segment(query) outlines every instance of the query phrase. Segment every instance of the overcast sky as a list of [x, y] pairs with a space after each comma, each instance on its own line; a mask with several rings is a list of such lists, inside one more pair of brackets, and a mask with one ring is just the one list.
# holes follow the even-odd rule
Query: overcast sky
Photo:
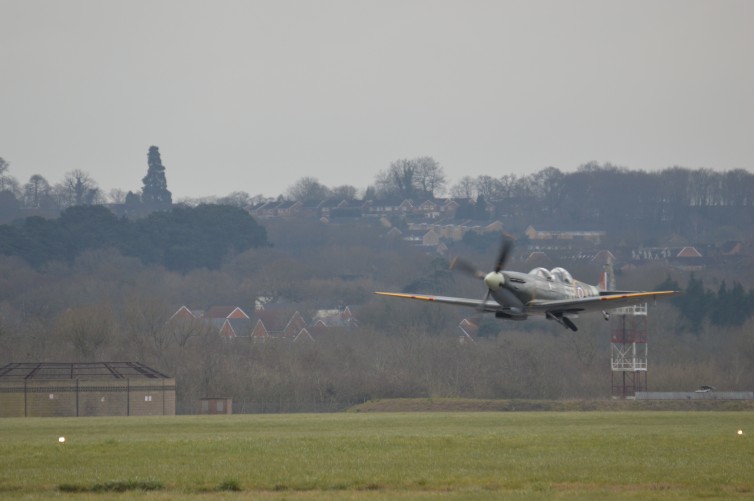
[[465, 175], [527, 174], [551, 165], [568, 172], [589, 161], [607, 162], [635, 169], [656, 170], [671, 166], [754, 170], [754, 1], [635, 0], [513, 1], [374, 0], [289, 1], [87, 0], [0, 0], [0, 157], [11, 163], [9, 173], [23, 183], [38, 172], [55, 185], [72, 169], [86, 170], [104, 189], [141, 190], [149, 145], [159, 145], [173, 199], [226, 194], [235, 191], [276, 196], [302, 177], [311, 175], [327, 186], [350, 184], [362, 190], [395, 159], [432, 155], [444, 168], [451, 185]]

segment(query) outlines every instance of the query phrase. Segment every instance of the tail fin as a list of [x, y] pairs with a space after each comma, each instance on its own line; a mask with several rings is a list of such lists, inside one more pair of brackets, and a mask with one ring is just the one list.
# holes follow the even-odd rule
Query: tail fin
[[598, 290], [604, 291], [608, 290], [608, 275], [607, 271], [603, 271], [601, 274], [600, 279], [598, 286]]
[[616, 289], [616, 282], [614, 272], [612, 259], [609, 259], [606, 265], [604, 265], [600, 280], [598, 287], [601, 291], [607, 291]]

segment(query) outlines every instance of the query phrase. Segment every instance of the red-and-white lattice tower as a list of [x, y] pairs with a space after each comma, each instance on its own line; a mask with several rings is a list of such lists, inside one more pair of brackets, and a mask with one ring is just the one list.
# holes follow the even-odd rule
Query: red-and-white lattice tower
[[647, 303], [617, 309], [610, 312], [611, 334], [612, 334], [611, 345], [612, 391], [613, 397], [627, 398], [634, 397], [637, 391], [647, 391]]

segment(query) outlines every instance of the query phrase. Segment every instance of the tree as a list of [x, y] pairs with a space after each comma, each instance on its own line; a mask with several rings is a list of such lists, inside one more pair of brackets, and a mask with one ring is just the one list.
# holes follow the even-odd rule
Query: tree
[[476, 183], [472, 177], [467, 175], [461, 178], [455, 185], [451, 187], [451, 195], [455, 198], [470, 199], [475, 198], [477, 191]]
[[139, 195], [131, 191], [129, 191], [125, 196], [124, 203], [125, 205], [130, 206], [137, 206], [140, 204], [141, 200]]
[[0, 158], [0, 192], [6, 191], [11, 193], [16, 199], [21, 198], [21, 192], [19, 188], [19, 184], [15, 177], [7, 174], [10, 164], [1, 157]]
[[375, 186], [378, 198], [409, 198], [413, 196], [413, 183], [414, 169], [407, 159], [393, 161], [387, 170], [379, 172], [375, 178]]
[[16, 218], [19, 207], [18, 201], [13, 193], [7, 190], [0, 191], [0, 220], [12, 220]]
[[244, 208], [253, 204], [252, 199], [248, 193], [243, 191], [237, 191], [231, 193], [224, 197], [219, 198], [217, 202], [222, 205], [228, 205], [241, 208]]
[[142, 195], [142, 202], [148, 204], [163, 204], [168, 205], [172, 204], [172, 194], [167, 188], [167, 183], [165, 173], [165, 168], [162, 164], [158, 146], [150, 146], [148, 153], [148, 170], [147, 174], [142, 180], [143, 184]]
[[443, 170], [439, 163], [431, 157], [420, 157], [412, 159], [402, 159], [392, 162], [388, 170], [380, 172], [377, 176], [375, 184], [382, 197], [398, 197], [408, 199], [413, 199], [417, 197], [434, 198], [435, 195], [444, 191], [446, 180]]
[[115, 204], [124, 204], [126, 197], [126, 192], [121, 189], [115, 188], [110, 190], [109, 195], [110, 200]]
[[446, 184], [446, 179], [443, 168], [440, 165], [433, 157], [426, 156], [413, 159], [413, 161], [416, 165], [416, 174], [415, 176], [417, 187], [422, 193], [425, 196], [432, 199], [444, 192]]
[[26, 207], [34, 208], [38, 208], [45, 205], [45, 201], [48, 201], [50, 197], [51, 186], [45, 178], [38, 174], [36, 174], [31, 176], [28, 183], [24, 187], [24, 203]]
[[726, 283], [723, 279], [716, 297], [710, 310], [710, 321], [717, 326], [742, 326], [750, 316], [751, 312], [748, 303], [749, 299], [747, 294], [743, 287], [739, 282], [734, 282], [733, 290], [727, 290]]
[[19, 187], [17, 179], [7, 173], [11, 163], [6, 162], [3, 158], [0, 158], [0, 211], [5, 217], [13, 218], [15, 213], [18, 209], [18, 201], [23, 196]]
[[65, 174], [64, 178], [61, 184], [57, 185], [55, 190], [59, 200], [59, 205], [64, 208], [73, 206], [84, 205], [92, 205], [100, 202], [101, 194], [96, 182], [84, 171], [77, 169]]
[[127, 221], [119, 219], [109, 210], [102, 205], [94, 206], [78, 206], [70, 207], [62, 212], [58, 221], [59, 232], [63, 237], [67, 255], [65, 256], [68, 260], [72, 260], [83, 251], [100, 248], [115, 247], [120, 247], [121, 242], [130, 240], [127, 235], [128, 225]]
[[68, 309], [61, 314], [57, 320], [55, 334], [66, 340], [74, 348], [76, 357], [82, 361], [88, 362], [100, 359], [102, 349], [108, 344], [108, 340], [112, 338], [115, 324], [113, 313], [109, 305], [104, 304], [78, 306]]
[[339, 199], [348, 200], [354, 200], [357, 194], [357, 190], [354, 186], [348, 185], [343, 185], [332, 188], [331, 191], [332, 197]]
[[322, 201], [328, 198], [331, 194], [330, 189], [323, 185], [314, 177], [303, 177], [293, 184], [287, 191], [288, 198], [295, 201], [299, 201], [303, 203]]
[[217, 269], [230, 252], [240, 252], [267, 244], [267, 237], [265, 228], [261, 226], [243, 209], [225, 205], [200, 205], [194, 208], [186, 207], [177, 207], [169, 212], [156, 212], [145, 218], [134, 222], [135, 226], [133, 234], [139, 236], [124, 243], [123, 247], [126, 254], [138, 257], [145, 263], [160, 263], [172, 270], [185, 271], [196, 268]]
[[691, 323], [691, 329], [695, 332], [701, 331], [701, 325], [708, 313], [709, 307], [712, 301], [711, 295], [705, 291], [702, 279], [698, 279], [692, 274], [690, 277], [687, 287], [683, 294], [679, 298], [678, 306], [681, 313]]
[[503, 194], [503, 182], [488, 175], [481, 175], [476, 178], [475, 184], [475, 188], [478, 194], [484, 196], [485, 200], [492, 201], [502, 198]]

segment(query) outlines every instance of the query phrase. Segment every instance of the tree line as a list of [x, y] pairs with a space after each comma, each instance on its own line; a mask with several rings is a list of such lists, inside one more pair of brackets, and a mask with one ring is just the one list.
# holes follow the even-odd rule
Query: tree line
[[[482, 219], [499, 218], [516, 231], [521, 231], [530, 224], [557, 227], [571, 227], [608, 230], [617, 239], [630, 239], [646, 245], [661, 241], [663, 236], [677, 235], [693, 243], [747, 238], [754, 230], [754, 174], [742, 169], [721, 172], [710, 169], [693, 169], [673, 167], [653, 172], [633, 170], [608, 164], [587, 163], [572, 173], [549, 167], [527, 175], [507, 174], [497, 177], [489, 175], [465, 176], [450, 186], [442, 166], [431, 157], [395, 160], [389, 168], [376, 174], [374, 183], [361, 192], [364, 199], [409, 199], [418, 203], [441, 196], [450, 196], [464, 201], [456, 214], [458, 218]], [[358, 189], [346, 186], [329, 189], [312, 177], [306, 177], [293, 184], [287, 192], [288, 199], [312, 202], [334, 197], [346, 199], [357, 197]]]
[[[517, 174], [465, 176], [451, 185], [442, 165], [431, 156], [393, 160], [388, 168], [377, 173], [372, 184], [362, 189], [348, 185], [329, 187], [320, 183], [316, 177], [305, 177], [293, 183], [281, 198], [315, 203], [330, 198], [347, 199], [410, 199], [420, 203], [427, 199], [449, 196], [465, 200], [458, 217], [480, 219], [493, 217], [504, 220], [516, 232], [531, 224], [553, 226], [589, 227], [609, 230], [612, 235], [650, 244], [666, 235], [675, 234], [693, 243], [740, 239], [754, 232], [754, 174], [742, 169], [725, 171], [672, 167], [657, 171], [632, 170], [610, 164], [588, 163], [571, 172], [564, 172], [554, 167], [548, 167], [530, 174]], [[0, 158], [0, 214], [17, 214], [17, 208], [61, 210], [74, 205], [89, 205], [110, 202], [135, 207], [141, 205], [151, 210], [133, 210], [133, 215], [142, 216], [154, 209], [169, 207], [172, 200], [158, 148], [152, 145], [148, 153], [148, 169], [140, 194], [114, 189], [107, 198], [89, 174], [80, 170], [69, 171], [61, 183], [52, 186], [43, 176], [35, 173], [23, 187], [9, 172], [9, 163]], [[247, 192], [238, 191], [223, 197], [209, 196], [199, 199], [185, 199], [183, 204], [218, 203], [245, 207], [257, 201], [265, 199], [264, 195], [250, 196]]]
[[[693, 242], [746, 238], [754, 228], [754, 174], [742, 169], [721, 172], [708, 169], [692, 169], [673, 167], [654, 172], [627, 169], [609, 164], [590, 163], [580, 167], [574, 172], [563, 172], [556, 168], [549, 167], [528, 175], [507, 174], [500, 177], [485, 175], [464, 177], [449, 190], [451, 196], [474, 200], [474, 205], [466, 206], [463, 216], [483, 218], [493, 214], [521, 230], [527, 225], [564, 226], [604, 229], [622, 237], [644, 238], [648, 243], [665, 235], [677, 234]], [[387, 191], [376, 190], [376, 194], [387, 193], [409, 194], [400, 175], [406, 170], [394, 165], [387, 175], [379, 176], [377, 186], [388, 186]], [[409, 193], [423, 193], [415, 182]], [[495, 207], [488, 211], [487, 204]]]
[[[691, 331], [698, 332], [703, 326], [705, 321], [716, 327], [742, 326], [754, 316], [754, 288], [745, 289], [739, 281], [734, 281], [730, 289], [725, 280], [721, 281], [716, 291], [705, 287], [703, 278], [696, 276], [692, 273], [681, 296], [671, 299], [671, 303], [675, 305]], [[656, 290], [680, 290], [679, 284], [668, 275], [665, 281], [658, 285]]]
[[38, 268], [55, 261], [72, 262], [83, 252], [111, 248], [116, 249], [125, 256], [136, 257], [146, 264], [163, 266], [167, 269], [185, 272], [197, 268], [217, 269], [230, 254], [268, 245], [266, 230], [245, 211], [236, 207], [220, 205], [201, 205], [193, 208], [177, 206], [169, 211], [154, 212], [146, 217], [134, 220], [119, 218], [104, 206], [76, 206], [65, 209], [57, 219], [46, 219], [38, 216], [30, 217], [13, 225], [0, 225], [0, 254], [19, 257]]
[[20, 215], [19, 209], [39, 210], [46, 214], [55, 213], [70, 207], [86, 205], [101, 205], [106, 203], [125, 204], [140, 216], [155, 210], [169, 208], [172, 203], [172, 193], [168, 190], [164, 166], [157, 146], [150, 146], [147, 156], [148, 171], [142, 179], [143, 186], [141, 191], [137, 193], [132, 191], [125, 192], [120, 189], [114, 189], [106, 196], [90, 174], [80, 169], [75, 169], [66, 173], [60, 183], [53, 184], [40, 174], [33, 174], [23, 186], [10, 172], [10, 163], [0, 157], [0, 219], [9, 221]]

